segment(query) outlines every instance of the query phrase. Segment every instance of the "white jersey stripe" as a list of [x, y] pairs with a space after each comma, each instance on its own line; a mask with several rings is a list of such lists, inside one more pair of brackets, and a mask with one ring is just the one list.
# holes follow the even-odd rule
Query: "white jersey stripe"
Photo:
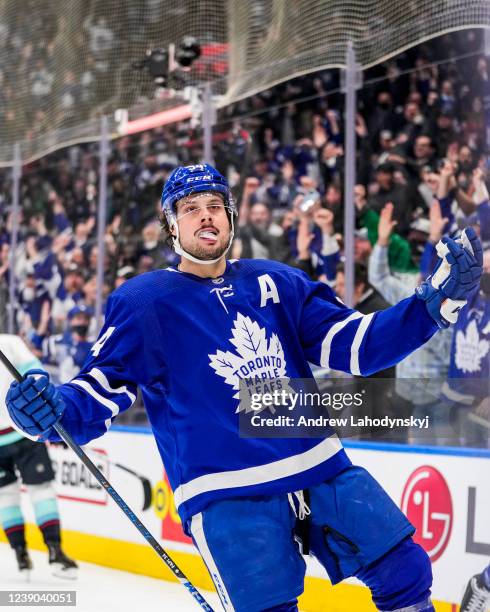
[[120, 387], [115, 388], [111, 387], [110, 383], [103, 372], [97, 368], [92, 368], [88, 373], [88, 375], [95, 379], [103, 389], [109, 393], [113, 393], [120, 394], [125, 393], [129, 398], [131, 402], [131, 406], [135, 402], [136, 398], [134, 394], [129, 391], [125, 385]]
[[100, 395], [87, 381], [75, 379], [70, 382], [70, 384], [74, 384], [82, 388], [90, 395], [100, 403], [110, 410], [112, 414], [112, 417], [105, 420], [105, 424], [107, 431], [110, 427], [111, 423], [111, 418], [115, 417], [119, 412], [119, 406], [114, 402]]
[[334, 324], [329, 330], [324, 339], [322, 343], [321, 350], [320, 365], [323, 367], [331, 368], [329, 361], [330, 357], [331, 347], [334, 336], [344, 328], [349, 322], [364, 316], [358, 312], [354, 312], [349, 316], [345, 319]]
[[190, 527], [190, 529], [199, 551], [206, 565], [214, 583], [223, 606], [226, 612], [234, 612], [234, 608], [232, 604], [226, 588], [210, 551], [204, 534], [202, 513], [198, 513], [192, 517]]
[[442, 395], [449, 399], [449, 400], [467, 405], [472, 405], [475, 399], [473, 395], [463, 394], [454, 389], [450, 387], [447, 381], [441, 386], [441, 391]]
[[174, 497], [177, 508], [183, 503], [200, 494], [217, 490], [251, 486], [269, 482], [296, 475], [315, 467], [331, 458], [342, 449], [342, 445], [337, 436], [333, 435], [303, 453], [265, 464], [247, 468], [203, 475], [179, 486], [174, 493]]
[[362, 341], [365, 335], [373, 317], [375, 313], [371, 313], [363, 316], [354, 338], [353, 345], [352, 343], [351, 351], [350, 370], [352, 374], [360, 376], [361, 374], [360, 366], [359, 361], [359, 352]]

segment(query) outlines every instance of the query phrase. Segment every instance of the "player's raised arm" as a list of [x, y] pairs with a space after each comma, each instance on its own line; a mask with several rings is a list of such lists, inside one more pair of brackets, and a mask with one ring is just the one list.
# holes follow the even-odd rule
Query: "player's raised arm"
[[58, 420], [80, 445], [104, 434], [117, 414], [129, 408], [135, 402], [137, 390], [135, 380], [139, 367], [135, 356], [139, 353], [143, 341], [139, 329], [138, 320], [120, 298], [113, 296], [108, 301], [105, 324], [81, 372], [71, 382], [56, 387], [50, 382], [48, 374], [41, 370], [31, 370], [26, 373], [22, 382], [13, 381], [7, 395], [7, 406], [11, 417], [18, 427], [30, 435], [41, 436], [42, 440], [60, 440], [53, 426]]
[[307, 359], [321, 366], [358, 375], [368, 375], [396, 364], [413, 351], [425, 343], [440, 328], [445, 328], [456, 321], [460, 310], [466, 303], [468, 296], [478, 287], [482, 271], [482, 245], [471, 227], [463, 232], [460, 240], [455, 241], [445, 237], [438, 245], [437, 250], [440, 259], [432, 275], [416, 289], [415, 295], [402, 301], [386, 310], [364, 315], [339, 303], [334, 303], [329, 289], [318, 284], [310, 283], [310, 292], [304, 303], [300, 324], [300, 336]]

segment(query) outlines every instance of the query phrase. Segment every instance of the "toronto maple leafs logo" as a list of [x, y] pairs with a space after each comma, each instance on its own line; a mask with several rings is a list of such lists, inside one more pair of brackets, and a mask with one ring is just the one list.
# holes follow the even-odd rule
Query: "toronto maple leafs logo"
[[[237, 352], [217, 350], [215, 354], [209, 355], [210, 365], [236, 392], [233, 397], [241, 400], [236, 412], [244, 411], [248, 412], [252, 409], [246, 400], [253, 394], [260, 394], [269, 393], [274, 390], [273, 386], [278, 385], [283, 389], [289, 390], [287, 384], [290, 380], [286, 376], [286, 365], [283, 349], [277, 334], [273, 333], [268, 341], [266, 334], [266, 330], [256, 322], [238, 312], [232, 331], [230, 342], [235, 348]], [[247, 397], [240, 396], [240, 383], [242, 379], [247, 390]]]
[[472, 320], [464, 331], [459, 330], [456, 334], [456, 349], [455, 360], [457, 368], [464, 372], [473, 373], [480, 371], [482, 359], [485, 357], [490, 347], [490, 342], [480, 337], [477, 326], [476, 321]]

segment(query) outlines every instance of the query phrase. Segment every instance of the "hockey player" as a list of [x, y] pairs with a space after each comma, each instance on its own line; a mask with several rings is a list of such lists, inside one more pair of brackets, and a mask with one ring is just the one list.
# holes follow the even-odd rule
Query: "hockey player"
[[[52, 573], [56, 576], [66, 578], [76, 578], [77, 564], [66, 556], [61, 547], [60, 522], [55, 491], [52, 484], [54, 474], [45, 444], [40, 444], [27, 438], [13, 428], [5, 409], [5, 398], [11, 378], [4, 368], [0, 372], [0, 523], [4, 530], [10, 545], [15, 551], [19, 570], [28, 572], [33, 566], [26, 547], [24, 519], [20, 505], [20, 484], [15, 470], [17, 469], [27, 490], [33, 506], [35, 518], [48, 550], [48, 558]], [[40, 368], [41, 364], [18, 336], [0, 333], [0, 348], [21, 373], [35, 367]]]
[[8, 393], [8, 407], [13, 420], [28, 433], [52, 440], [58, 439], [53, 426], [58, 420], [81, 445], [104, 434], [117, 414], [133, 405], [139, 385], [186, 533], [190, 533], [208, 568], [225, 610], [282, 612], [297, 610], [296, 599], [303, 591], [305, 563], [292, 536], [296, 521], [308, 515], [310, 550], [326, 568], [333, 584], [354, 575], [369, 587], [379, 610], [430, 611], [431, 566], [425, 551], [411, 540], [414, 528], [367, 470], [352, 465], [337, 437], [289, 439], [261, 439], [238, 436], [239, 379], [311, 378], [308, 362], [363, 376], [391, 366], [428, 340], [439, 329], [455, 321], [468, 293], [478, 285], [482, 267], [480, 243], [472, 230], [462, 235], [460, 242], [449, 240], [439, 246], [441, 261], [433, 276], [418, 288], [417, 294], [384, 311], [363, 315], [342, 305], [325, 284], [312, 282], [302, 272], [277, 262], [258, 260], [226, 261], [225, 256], [232, 243], [236, 210], [226, 179], [208, 164], [176, 168], [164, 186], [162, 201], [165, 223], [181, 261], [178, 267], [145, 273], [124, 283], [109, 298], [104, 326], [82, 371], [70, 382], [56, 388], [42, 371], [30, 370], [21, 383], [13, 382]]

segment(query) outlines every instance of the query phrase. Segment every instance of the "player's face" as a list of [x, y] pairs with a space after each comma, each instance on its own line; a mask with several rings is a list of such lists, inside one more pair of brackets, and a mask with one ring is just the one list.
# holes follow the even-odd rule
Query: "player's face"
[[230, 224], [222, 195], [210, 192], [186, 197], [179, 201], [176, 206], [180, 243], [184, 250], [198, 259], [206, 260], [219, 258], [226, 252], [230, 235]]

